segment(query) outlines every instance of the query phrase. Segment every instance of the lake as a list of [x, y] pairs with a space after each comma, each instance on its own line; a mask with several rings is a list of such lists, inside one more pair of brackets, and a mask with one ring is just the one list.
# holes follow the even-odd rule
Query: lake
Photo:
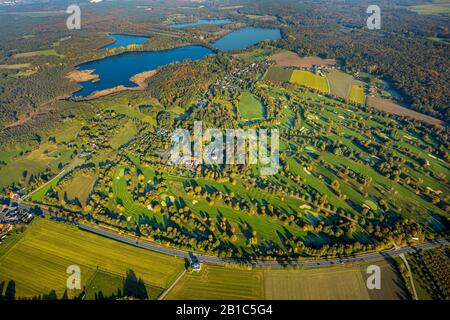
[[232, 20], [230, 19], [203, 19], [192, 22], [178, 23], [175, 23], [168, 26], [171, 28], [184, 28], [201, 25], [222, 25], [227, 24], [232, 22]]
[[[195, 61], [199, 60], [210, 54], [215, 54], [212, 50], [206, 47], [198, 45], [192, 45], [168, 50], [158, 51], [148, 51], [128, 52], [85, 63], [78, 66], [78, 70], [95, 70], [94, 74], [98, 74], [100, 81], [91, 81], [81, 82], [82, 89], [74, 93], [74, 97], [85, 97], [90, 96], [93, 92], [111, 88], [121, 85], [132, 88], [138, 86], [129, 79], [139, 73], [146, 71], [153, 70], [171, 63], [188, 59]], [[253, 28], [249, 27], [232, 32], [210, 44], [222, 51], [230, 51], [238, 49], [244, 49], [264, 40], [275, 40], [281, 38], [281, 34], [279, 29], [275, 29]], [[132, 43], [141, 44], [149, 39], [145, 37], [139, 37], [127, 35], [113, 35], [117, 40], [113, 45], [119, 46]]]
[[259, 28], [247, 27], [230, 33], [212, 43], [212, 47], [213, 46], [218, 49], [226, 52], [234, 50], [243, 49], [247, 48], [256, 44], [264, 40], [276, 40], [281, 38], [281, 33], [280, 29]]
[[114, 48], [125, 47], [131, 44], [142, 45], [148, 41], [149, 39], [148, 37], [138, 36], [119, 34], [111, 34], [111, 35], [115, 40], [113, 43], [105, 46], [101, 49], [107, 49]]
[[73, 95], [77, 97], [85, 97], [90, 95], [96, 91], [112, 88], [121, 85], [128, 87], [134, 87], [138, 86], [129, 79], [139, 73], [150, 70], [153, 70], [165, 65], [178, 61], [182, 61], [186, 59], [190, 59], [194, 61], [200, 60], [207, 55], [214, 53], [208, 48], [201, 46], [186, 46], [168, 50], [151, 52], [147, 51], [143, 52], [129, 52], [86, 63], [79, 66], [79, 70], [88, 70], [95, 69], [95, 74], [99, 75], [100, 81], [95, 82], [91, 81], [79, 83], [84, 87]]

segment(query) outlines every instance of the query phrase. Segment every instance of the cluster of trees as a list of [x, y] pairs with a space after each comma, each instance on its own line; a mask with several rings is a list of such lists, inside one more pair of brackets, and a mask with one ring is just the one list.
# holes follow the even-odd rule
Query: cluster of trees
[[421, 251], [411, 254], [411, 259], [409, 259], [411, 267], [413, 273], [419, 276], [414, 278], [418, 280], [421, 287], [425, 289], [432, 299], [439, 300], [448, 300], [450, 297], [449, 287], [450, 279], [449, 280], [450, 275], [449, 262], [450, 253], [448, 248], [440, 248], [431, 250]]

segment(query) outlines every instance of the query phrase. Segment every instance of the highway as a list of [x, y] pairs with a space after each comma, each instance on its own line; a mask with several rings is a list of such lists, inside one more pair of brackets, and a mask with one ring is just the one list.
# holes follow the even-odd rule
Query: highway
[[411, 246], [397, 248], [379, 252], [361, 254], [353, 256], [340, 258], [309, 260], [284, 261], [280, 260], [273, 261], [271, 260], [250, 260], [228, 259], [223, 259], [219, 257], [200, 254], [196, 254], [178, 249], [167, 247], [151, 242], [143, 240], [137, 240], [126, 237], [109, 230], [96, 228], [83, 224], [79, 224], [80, 229], [97, 234], [102, 236], [129, 244], [137, 247], [178, 257], [189, 259], [194, 256], [202, 263], [217, 265], [223, 265], [229, 263], [240, 263], [252, 265], [259, 267], [279, 268], [283, 268], [287, 266], [296, 266], [304, 268], [322, 267], [336, 265], [360, 262], [374, 261], [383, 259], [387, 257], [392, 257], [412, 252], [421, 249], [428, 249], [442, 246], [446, 246], [450, 244], [449, 240], [431, 241]]

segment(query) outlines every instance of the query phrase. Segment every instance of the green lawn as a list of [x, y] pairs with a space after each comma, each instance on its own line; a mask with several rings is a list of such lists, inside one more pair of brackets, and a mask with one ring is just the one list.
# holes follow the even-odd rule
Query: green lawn
[[241, 96], [240, 102], [239, 105], [239, 110], [242, 117], [247, 120], [251, 120], [260, 119], [264, 117], [264, 107], [259, 100], [259, 99], [249, 92], [244, 92]]

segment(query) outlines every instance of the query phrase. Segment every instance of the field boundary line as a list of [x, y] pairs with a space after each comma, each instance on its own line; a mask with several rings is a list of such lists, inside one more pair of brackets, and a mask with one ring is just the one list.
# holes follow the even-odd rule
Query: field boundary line
[[165, 290], [163, 292], [158, 298], [157, 300], [163, 300], [165, 297], [173, 288], [181, 279], [186, 273], [187, 271], [185, 268], [182, 272], [172, 284]]

